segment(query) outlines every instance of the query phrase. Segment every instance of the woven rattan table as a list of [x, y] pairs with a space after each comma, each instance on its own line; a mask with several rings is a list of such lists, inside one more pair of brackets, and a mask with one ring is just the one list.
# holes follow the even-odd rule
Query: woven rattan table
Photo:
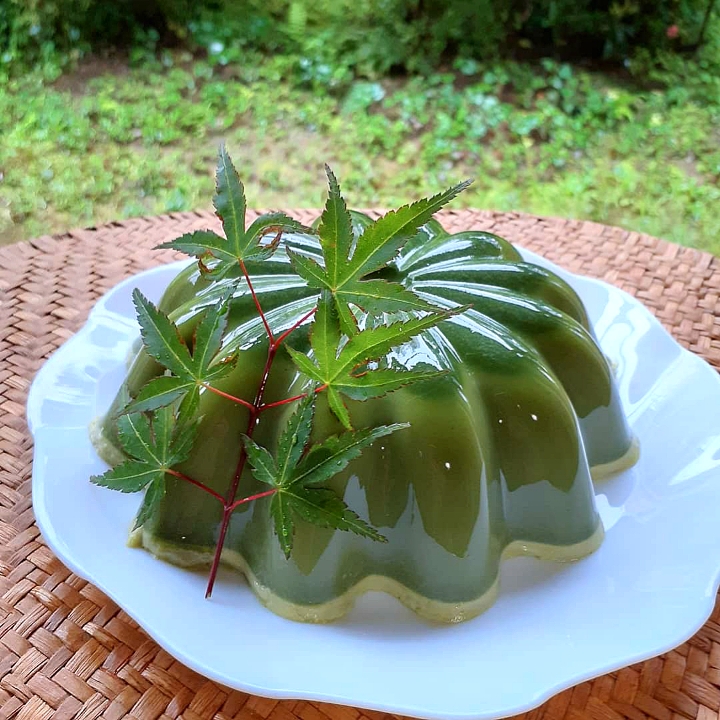
[[[350, 720], [386, 717], [381, 713], [303, 701], [277, 701], [228, 690], [189, 671], [147, 638], [135, 623], [97, 589], [68, 571], [45, 546], [33, 519], [30, 492], [32, 447], [23, 412], [30, 381], [44, 360], [82, 325], [98, 297], [128, 275], [175, 258], [171, 253], [152, 251], [153, 246], [187, 231], [218, 225], [211, 213], [186, 213], [117, 223], [0, 248], [0, 719], [37, 720], [152, 719], [217, 720], [268, 718], [275, 720]], [[635, 233], [591, 223], [474, 211], [461, 211], [440, 216], [449, 231], [478, 228], [494, 231], [573, 271], [606, 280], [635, 295], [650, 308], [679, 342], [720, 369], [720, 261], [712, 256]], [[553, 698], [527, 717], [548, 719], [638, 720], [715, 719], [720, 709], [720, 604], [710, 620], [691, 640], [668, 654], [582, 684]], [[308, 222], [315, 213], [299, 211], [294, 215]]]

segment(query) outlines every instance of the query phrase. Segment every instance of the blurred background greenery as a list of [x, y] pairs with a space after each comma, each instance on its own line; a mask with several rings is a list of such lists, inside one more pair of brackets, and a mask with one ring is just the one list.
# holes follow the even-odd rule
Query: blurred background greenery
[[217, 143], [226, 140], [255, 207], [318, 207], [324, 198], [323, 162], [331, 163], [354, 207], [398, 204], [470, 176], [476, 183], [454, 204], [598, 220], [720, 253], [720, 18], [712, 0], [242, 0], [0, 0], [0, 243], [111, 220], [209, 206]]

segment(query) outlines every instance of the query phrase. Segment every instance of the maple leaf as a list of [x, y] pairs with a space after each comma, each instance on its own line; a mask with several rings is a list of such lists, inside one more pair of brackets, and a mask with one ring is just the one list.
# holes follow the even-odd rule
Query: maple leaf
[[227, 326], [232, 287], [224, 292], [217, 304], [205, 310], [195, 329], [192, 355], [174, 322], [136, 289], [132, 297], [135, 305], [143, 343], [146, 352], [171, 373], [154, 378], [142, 387], [133, 401], [124, 409], [124, 413], [150, 411], [167, 406], [183, 398], [180, 413], [185, 418], [191, 417], [199, 401], [200, 388], [225, 376], [233, 370], [237, 361], [237, 354], [224, 355], [221, 351], [223, 335]]
[[289, 557], [292, 550], [295, 523], [298, 518], [315, 525], [349, 531], [374, 540], [386, 542], [385, 538], [352, 511], [334, 491], [319, 486], [341, 471], [367, 447], [378, 439], [408, 426], [407, 424], [396, 424], [343, 433], [329, 438], [307, 449], [314, 410], [314, 398], [306, 398], [290, 418], [279, 441], [276, 457], [245, 435], [243, 439], [253, 475], [259, 480], [276, 490], [272, 497], [270, 510], [279, 541], [285, 555]]
[[[209, 230], [201, 230], [185, 234], [177, 239], [162, 244], [156, 247], [173, 249], [198, 258], [201, 271], [217, 277], [222, 277], [245, 261], [266, 259], [274, 253], [284, 232], [312, 232], [307, 228], [281, 211], [261, 215], [246, 229], [246, 218], [247, 206], [244, 187], [224, 145], [220, 147], [216, 178], [216, 191], [213, 200], [216, 213], [222, 222], [225, 238]], [[266, 236], [274, 236], [270, 243], [263, 242]], [[207, 264], [209, 260], [215, 261], [211, 270]]]
[[368, 279], [367, 276], [383, 268], [394, 259], [402, 248], [434, 214], [469, 185], [469, 181], [456, 185], [444, 192], [389, 212], [368, 225], [355, 241], [352, 220], [336, 179], [330, 168], [326, 165], [329, 187], [328, 198], [318, 226], [318, 234], [322, 252], [324, 267], [314, 259], [291, 249], [287, 251], [294, 268], [310, 287], [330, 291], [342, 331], [349, 336], [357, 331], [356, 319], [350, 304], [373, 316], [400, 311], [413, 311], [432, 310], [433, 306], [399, 283], [376, 279]]
[[125, 414], [118, 419], [118, 439], [129, 459], [102, 474], [91, 477], [92, 484], [127, 493], [133, 493], [146, 489], [145, 499], [135, 521], [135, 527], [139, 528], [165, 494], [165, 476], [170, 469], [188, 458], [197, 434], [197, 421], [187, 422], [180, 421], [174, 408], [168, 406], [155, 411], [151, 420], [142, 413]]
[[329, 406], [347, 429], [352, 429], [349, 413], [341, 396], [362, 400], [380, 396], [410, 383], [439, 376], [440, 371], [434, 370], [364, 369], [367, 362], [384, 356], [394, 348], [407, 342], [417, 335], [465, 309], [461, 308], [443, 311], [437, 311], [387, 325], [381, 325], [355, 332], [340, 349], [341, 332], [337, 309], [326, 289], [321, 295], [311, 332], [312, 359], [305, 354], [289, 347], [287, 349], [299, 370], [327, 392]]

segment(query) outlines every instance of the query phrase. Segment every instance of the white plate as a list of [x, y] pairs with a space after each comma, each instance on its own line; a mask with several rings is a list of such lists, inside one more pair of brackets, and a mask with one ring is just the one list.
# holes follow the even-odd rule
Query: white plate
[[720, 379], [701, 359], [681, 349], [644, 307], [628, 295], [601, 282], [574, 276], [527, 252], [525, 256], [556, 271], [570, 281], [584, 299], [604, 351], [617, 364], [622, 399], [642, 451], [638, 466], [597, 487], [597, 503], [608, 535], [598, 552], [577, 564], [559, 565], [523, 558], [504, 562], [497, 605], [473, 621], [453, 626], [431, 626], [420, 621], [391, 598], [377, 594], [366, 595], [344, 621], [326, 626], [303, 625], [279, 618], [262, 607], [239, 577], [224, 572], [210, 602], [204, 599], [205, 577], [155, 560], [148, 553], [127, 548], [124, 540], [140, 499], [92, 486], [87, 478], [105, 469], [88, 440], [87, 423], [107, 409], [123, 378], [125, 353], [137, 334], [130, 297], [134, 286], [156, 301], [182, 264], [160, 267], [124, 281], [99, 301], [84, 328], [49, 359], [32, 384], [27, 413], [34, 438], [33, 501], [38, 524], [47, 543], [68, 567], [103, 590], [173, 656], [210, 679], [247, 692], [275, 697], [314, 699], [428, 718], [496, 718], [529, 710], [568, 686], [669, 650], [689, 638], [706, 621], [713, 607], [720, 573]]

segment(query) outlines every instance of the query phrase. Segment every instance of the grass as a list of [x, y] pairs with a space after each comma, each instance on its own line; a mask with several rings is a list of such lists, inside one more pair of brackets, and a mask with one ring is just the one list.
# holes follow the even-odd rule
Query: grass
[[635, 74], [601, 74], [547, 60], [535, 65], [508, 62], [483, 66], [470, 62], [458, 63], [452, 71], [421, 78], [357, 81], [338, 89], [311, 75], [302, 82], [290, 80], [296, 59], [250, 57], [242, 64], [223, 66], [179, 52], [144, 59], [140, 64], [95, 59], [50, 82], [37, 71], [15, 79], [0, 78], [0, 243], [128, 217], [209, 206], [217, 144], [226, 141], [242, 173], [252, 205], [260, 207], [318, 207], [323, 200], [323, 162], [331, 163], [354, 206], [392, 205], [471, 176], [476, 183], [454, 204], [589, 219], [633, 229], [720, 254], [720, 44], [709, 43], [698, 59], [666, 57], [661, 66], [637, 65]]

